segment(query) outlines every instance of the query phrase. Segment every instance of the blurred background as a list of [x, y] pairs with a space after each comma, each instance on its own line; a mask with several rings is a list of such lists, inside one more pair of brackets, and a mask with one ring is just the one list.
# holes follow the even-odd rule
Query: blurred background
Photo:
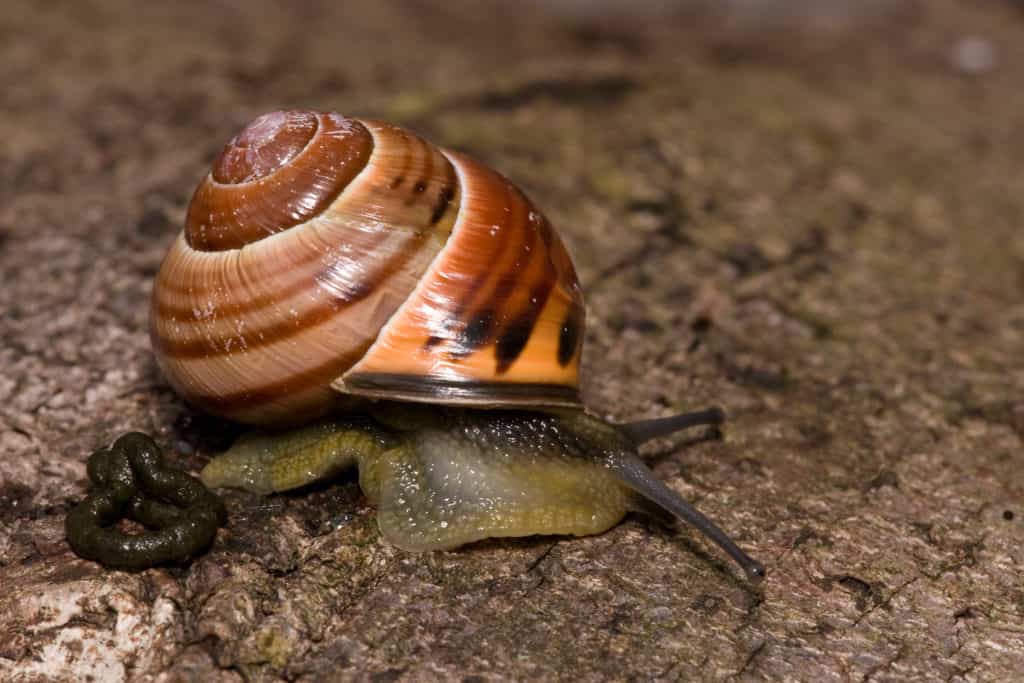
[[[559, 227], [574, 254], [590, 303], [591, 337], [614, 367], [586, 375], [597, 391], [659, 364], [680, 370], [699, 330], [666, 351], [628, 343], [630, 334], [687, 328], [712, 307], [766, 300], [818, 334], [920, 306], [947, 318], [967, 311], [966, 292], [990, 292], [1000, 299], [1024, 284], [1024, 237], [1020, 228], [1024, 135], [1024, 5], [1010, 0], [703, 0], [467, 2], [219, 2], [150, 4], [110, 1], [38, 3], [8, 0], [0, 13], [0, 132], [0, 233], [26, 257], [6, 266], [6, 281], [40, 275], [69, 310], [89, 292], [116, 291], [87, 305], [111, 309], [127, 330], [145, 331], [145, 307], [137, 305], [139, 281], [114, 278], [112, 268], [77, 272], [73, 264], [86, 240], [99, 258], [133, 265], [145, 288], [166, 243], [179, 228], [191, 190], [225, 141], [256, 115], [275, 108], [306, 107], [380, 118], [410, 126], [430, 140], [477, 155], [523, 186]], [[74, 316], [57, 319], [12, 295], [20, 329], [47, 330], [21, 347], [75, 359], [82, 346], [60, 339], [79, 324]], [[920, 283], [926, 281], [948, 287], [942, 297]], [[881, 307], [877, 285], [895, 300]], [[832, 274], [836, 260], [856, 268]], [[654, 401], [674, 405], [675, 397], [656, 395]]]
[[[537, 677], [846, 679], [1010, 680], [1024, 668], [1024, 598], [1020, 585], [1024, 486], [1024, 2], [1017, 0], [605, 0], [290, 2], [270, 0], [183, 2], [2, 0], [0, 21], [0, 583], [20, 590], [0, 597], [0, 672], [42, 672], [41, 653], [67, 639], [65, 680], [133, 667], [136, 675], [254, 674], [255, 679], [374, 671], [384, 680], [476, 673]], [[573, 255], [587, 299], [584, 394], [594, 412], [626, 420], [720, 403], [731, 415], [722, 439], [662, 451], [652, 461], [659, 475], [716, 519], [772, 571], [761, 593], [739, 585], [697, 545], [632, 519], [599, 538], [494, 543], [447, 559], [402, 555], [380, 542], [354, 480], [270, 503], [278, 514], [255, 512], [230, 527], [207, 560], [181, 572], [112, 577], [72, 559], [62, 536], [63, 511], [85, 492], [84, 454], [129, 428], [150, 431], [170, 446], [178, 463], [195, 470], [233, 434], [232, 427], [197, 414], [172, 394], [152, 360], [147, 331], [150, 284], [196, 184], [224, 143], [256, 115], [290, 106], [387, 119], [486, 161], [521, 185], [555, 224]], [[110, 631], [110, 605], [153, 631], [146, 642]], [[33, 627], [81, 600], [93, 610], [65, 629]], [[328, 517], [344, 512], [354, 523], [327, 534]], [[172, 605], [152, 596], [188, 591]], [[265, 607], [272, 592], [286, 607]], [[245, 580], [223, 580], [226, 566]], [[91, 592], [116, 590], [120, 602]]]

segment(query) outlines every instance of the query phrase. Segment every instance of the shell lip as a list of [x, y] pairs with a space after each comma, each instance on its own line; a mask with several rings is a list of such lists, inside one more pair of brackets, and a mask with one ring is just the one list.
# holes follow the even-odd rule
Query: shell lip
[[480, 407], [516, 407], [541, 406], [582, 408], [582, 401], [577, 388], [563, 384], [532, 382], [486, 382], [429, 378], [399, 373], [364, 373], [356, 375], [350, 374], [332, 384], [334, 389], [341, 392], [366, 397], [449, 405]]

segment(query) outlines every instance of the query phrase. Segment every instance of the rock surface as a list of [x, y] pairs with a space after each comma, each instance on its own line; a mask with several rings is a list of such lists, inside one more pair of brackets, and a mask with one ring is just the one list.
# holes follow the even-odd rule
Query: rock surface
[[[1024, 15], [1018, 2], [869, 2], [852, 12], [744, 16], [737, 1], [728, 15], [656, 1], [624, 12], [620, 5], [524, 5], [384, 3], [197, 3], [161, 9], [126, 2], [40, 3], [12, 0], [0, 12], [0, 284], [0, 680], [424, 680], [573, 679], [1010, 680], [1024, 670], [1024, 93]], [[157, 434], [179, 465], [196, 471], [237, 432], [232, 426], [194, 413], [172, 394], [152, 363], [145, 326], [150, 283], [198, 179], [222, 143], [256, 114], [286, 105], [331, 109], [403, 122], [442, 144], [478, 155], [519, 182], [558, 225], [575, 257], [588, 298], [585, 393], [593, 411], [630, 419], [720, 403], [731, 415], [722, 437], [661, 444], [649, 453], [659, 475], [716, 519], [770, 569], [758, 588], [694, 533], [634, 516], [602, 536], [485, 542], [458, 552], [412, 555], [384, 545], [353, 477], [285, 497], [226, 496], [232, 519], [210, 552], [188, 566], [115, 573], [74, 557], [63, 538], [63, 515], [86, 491], [87, 452], [131, 428]], [[963, 67], [962, 41], [985, 41], [986, 69]]]

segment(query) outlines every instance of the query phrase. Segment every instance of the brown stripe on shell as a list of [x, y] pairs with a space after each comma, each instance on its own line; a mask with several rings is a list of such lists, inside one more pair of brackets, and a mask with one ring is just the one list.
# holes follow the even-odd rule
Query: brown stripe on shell
[[[454, 210], [458, 213], [461, 200], [461, 186], [453, 165], [450, 161], [445, 167], [449, 175], [441, 189], [433, 212], [430, 217], [430, 224], [434, 225]], [[423, 345], [423, 349], [427, 351], [450, 338], [450, 334], [445, 336], [431, 335]], [[481, 273], [479, 281], [466, 288], [471, 291], [478, 288], [480, 283], [485, 277], [487, 273]], [[455, 325], [447, 329], [450, 333], [455, 329]], [[465, 307], [461, 307], [458, 314], [464, 313]]]
[[[328, 319], [343, 312], [348, 307], [365, 299], [386, 279], [406, 265], [422, 247], [424, 236], [412, 234], [392, 255], [375, 270], [362, 276], [357, 283], [343, 283], [343, 287], [318, 285], [318, 304], [299, 315], [291, 316], [281, 316], [268, 325], [247, 331], [245, 348], [256, 348], [276, 343], [285, 338], [321, 324]], [[231, 342], [237, 335], [225, 338], [217, 338], [205, 335], [190, 340], [169, 338], [165, 335], [157, 335], [154, 340], [163, 354], [176, 359], [203, 358], [231, 353]], [[333, 278], [326, 274], [333, 266], [326, 266], [313, 278], [319, 283]], [[292, 288], [297, 292], [308, 289], [311, 285], [307, 280]], [[282, 292], [282, 301], [287, 299]]]
[[458, 185], [454, 170], [449, 161], [446, 165], [446, 171], [447, 175], [445, 185], [443, 185], [439, 193], [437, 201], [434, 205], [430, 219], [430, 225], [436, 225], [447, 212], [456, 196]]
[[[519, 307], [534, 310], [534, 319], [547, 298], [552, 282], [547, 281], [528, 290], [523, 287], [535, 277], [530, 265], [542, 262], [544, 255], [543, 250], [537, 248], [537, 233], [533, 230], [513, 227], [511, 231], [523, 238], [518, 245], [504, 248], [498, 254], [514, 261], [503, 266], [500, 260], [494, 264], [487, 274], [493, 283], [491, 290], [481, 287], [481, 306], [491, 313], [491, 325], [484, 329], [473, 330], [476, 334], [469, 338], [463, 332], [454, 343], [450, 353], [452, 358], [461, 358], [495, 343], [496, 370], [498, 374], [504, 372], [525, 345], [526, 338], [516, 341], [524, 332], [523, 312], [516, 312], [515, 295], [517, 289], [530, 294]], [[524, 197], [514, 189], [509, 196], [524, 203], [511, 200], [506, 224], [501, 227], [522, 225], [529, 218]], [[475, 313], [470, 317], [474, 321], [480, 318], [481, 313]], [[532, 325], [525, 331], [527, 339]], [[500, 311], [500, 315], [493, 315], [494, 310]]]
[[[406, 144], [401, 164], [398, 168], [395, 176], [388, 186], [390, 190], [396, 190], [405, 180], [412, 157], [412, 151], [411, 146]], [[407, 141], [408, 137], [403, 131], [401, 136], [403, 141]]]
[[[386, 221], [394, 225], [421, 231], [433, 229], [446, 235], [452, 229], [448, 221], [431, 222], [436, 195], [454, 175], [449, 163], [439, 149], [415, 135], [392, 125], [373, 121], [362, 121], [372, 132], [376, 142], [375, 157], [379, 150], [382, 155], [395, 156], [401, 150], [400, 157], [387, 159], [388, 172], [373, 182], [377, 190], [373, 198], [367, 196], [365, 212], [362, 217], [369, 220]], [[425, 188], [417, 192], [414, 186], [405, 187], [410, 178], [416, 178]], [[393, 187], [397, 175], [403, 178], [397, 192]]]
[[[533, 229], [526, 231], [533, 237], [540, 235], [544, 243], [545, 249], [530, 249], [529, 254], [539, 253], [540, 257], [532, 260], [531, 268], [523, 270], [525, 281], [533, 283], [526, 297], [520, 304], [517, 312], [501, 331], [495, 345], [496, 373], [500, 375], [506, 373], [522, 352], [534, 331], [539, 316], [557, 280], [557, 274], [550, 255], [550, 243], [545, 237], [544, 229], [547, 224], [546, 218], [531, 210], [526, 218]], [[523, 195], [525, 205], [530, 206], [528, 199]]]
[[[503, 214], [504, 222], [496, 227], [500, 233], [521, 238], [517, 243], [505, 238], [502, 247], [494, 250], [494, 258], [487, 269], [481, 273], [481, 280], [460, 302], [452, 317], [453, 321], [469, 320], [449, 347], [449, 356], [454, 359], [465, 357], [490, 344], [501, 334], [505, 321], [509, 318], [508, 300], [513, 291], [521, 284], [521, 278], [534, 252], [533, 245], [535, 236], [532, 231], [516, 229], [523, 212], [514, 200], [506, 204], [510, 210]], [[479, 308], [471, 314], [466, 312], [470, 301], [477, 301]], [[503, 257], [515, 257], [514, 261], [508, 266], [501, 266]], [[515, 192], [509, 192], [509, 198], [515, 197]]]
[[470, 355], [483, 346], [489, 344], [493, 337], [493, 331], [498, 322], [498, 317], [492, 307], [484, 306], [482, 310], [470, 316], [468, 322], [464, 322], [463, 327], [458, 336], [450, 345], [447, 353], [450, 359], [455, 360]]
[[[324, 396], [334, 392], [329, 387], [331, 381], [350, 367], [364, 354], [369, 342], [353, 353], [336, 356], [328, 362], [290, 375], [285, 379], [238, 391], [210, 393], [188, 388], [178, 390], [187, 400], [211, 414], [226, 415], [247, 421], [246, 414], [251, 413], [271, 421], [293, 422], [324, 412], [313, 406], [294, 405], [306, 402], [312, 403], [322, 401]], [[286, 411], [286, 416], [263, 416], [261, 408], [291, 396], [293, 403]], [[310, 397], [304, 401], [293, 398], [304, 395]]]
[[[474, 208], [479, 215], [478, 223], [491, 225], [487, 242], [479, 240], [481, 253], [477, 255], [475, 273], [469, 281], [463, 283], [454, 304], [443, 318], [435, 321], [435, 326], [424, 348], [428, 349], [440, 342], [451, 342], [447, 352], [454, 359], [467, 356], [491, 340], [490, 330], [470, 330], [471, 326], [491, 304], [494, 298], [491, 293], [499, 284], [488, 286], [495, 273], [503, 272], [498, 266], [503, 255], [523, 253], [523, 241], [530, 238], [523, 231], [508, 228], [517, 225], [511, 212], [517, 209], [513, 200], [514, 188], [508, 181], [492, 184], [487, 206], [480, 202]], [[515, 278], [508, 281], [509, 288], [516, 285]]]
[[554, 285], [553, 272], [550, 278], [546, 278], [535, 284], [531, 290], [530, 297], [525, 307], [502, 331], [495, 345], [496, 367], [496, 374], [501, 375], [508, 371], [521, 354], [534, 330], [538, 318]]
[[452, 201], [456, 195], [456, 191], [454, 186], [444, 186], [440, 192], [437, 203], [431, 216], [430, 223], [433, 225], [440, 221], [448, 210]]
[[[469, 324], [454, 343], [450, 354], [453, 359], [464, 357], [486, 346], [494, 345], [495, 373], [499, 375], [506, 373], [522, 352], [534, 331], [534, 327], [556, 281], [555, 268], [549, 257], [551, 232], [544, 217], [529, 209], [532, 205], [522, 192], [513, 187], [509, 195], [507, 222], [501, 227], [516, 226], [511, 229], [523, 238], [517, 249], [507, 248], [500, 252], [507, 266], [496, 265], [487, 273], [494, 283], [493, 289], [484, 295], [483, 312], [474, 313]], [[542, 240], [545, 248], [539, 248]]]
[[[433, 234], [443, 242], [450, 230], [448, 222], [430, 224], [432, 209], [422, 202], [406, 208], [387, 204], [379, 192], [381, 186], [386, 185], [398, 156], [403, 168], [437, 170], [434, 176], [419, 173], [433, 188], [442, 188], [455, 179], [454, 170], [440, 152], [417, 137], [395, 127], [367, 122], [376, 138], [375, 150], [384, 158], [373, 157], [364, 175], [324, 215], [323, 220], [354, 225], [351, 236], [364, 244], [350, 243], [344, 248], [353, 254], [374, 252], [374, 257], [350, 262], [345, 278], [359, 272], [362, 282], [347, 284], [343, 277], [328, 277], [339, 262], [328, 262], [335, 257], [318, 249], [309, 249], [300, 260], [262, 265], [261, 279], [274, 285], [243, 288], [247, 298], [223, 296], [230, 288], [219, 282], [196, 282], [194, 278], [181, 278], [187, 285], [176, 287], [173, 277], [162, 277], [159, 292], [181, 294], [175, 304], [165, 296], [155, 297], [155, 314], [166, 320], [190, 320], [195, 318], [196, 300], [209, 304], [220, 320], [252, 320], [261, 317], [252, 314], [277, 307], [295, 309], [299, 314], [288, 316], [277, 315], [276, 323], [259, 328], [248, 326], [243, 338], [237, 329], [225, 324], [221, 335], [205, 327], [189, 338], [183, 335], [172, 341], [161, 338], [156, 339], [165, 352], [180, 358], [191, 358], [228, 353], [241, 341], [249, 348], [275, 343], [283, 336], [318, 324], [351, 303], [369, 295], [380, 281], [408, 262], [408, 257], [367, 272], [358, 269], [373, 265], [383, 249], [405, 252], [406, 256], [424, 244], [421, 238]], [[385, 231], [396, 236], [404, 234], [413, 239], [397, 244], [390, 236], [388, 245], [357, 225], [367, 217], [388, 216], [389, 212], [395, 228]], [[315, 310], [306, 311], [313, 299], [320, 299]], [[298, 303], [293, 307], [287, 304], [294, 299]]]
[[[483, 406], [512, 405], [578, 405], [578, 352], [564, 366], [556, 362], [561, 323], [570, 307], [581, 303], [578, 281], [561, 241], [526, 197], [500, 174], [461, 154], [445, 152], [456, 168], [460, 182], [462, 209], [449, 242], [431, 265], [420, 286], [393, 316], [362, 360], [331, 386], [343, 392], [385, 398]], [[525, 388], [526, 395], [513, 396], [519, 388]], [[549, 393], [537, 387], [559, 387]]]
[[[264, 278], [274, 280], [275, 288], [254, 296], [249, 291], [250, 297], [243, 301], [233, 300], [228, 310], [233, 315], [249, 312], [276, 304], [297, 294], [308, 286], [308, 279], [302, 272], [324, 258], [324, 254], [316, 250], [310, 250], [300, 259], [280, 263], [262, 273]], [[204, 287], [202, 283], [184, 280], [180, 282], [172, 278], [164, 278], [160, 284], [163, 296], [159, 297], [156, 302], [158, 314], [165, 318], [191, 316], [193, 311], [192, 302], [177, 305], [168, 299], [175, 298], [191, 300], [209, 296], [217, 291], [215, 287]], [[280, 282], [281, 279], [296, 273], [300, 274], [290, 281]]]
[[575, 302], [568, 309], [560, 329], [557, 356], [558, 363], [564, 367], [575, 357], [582, 342], [584, 321], [584, 311], [582, 305]]
[[[316, 249], [311, 249], [297, 260], [278, 263], [271, 268], [261, 272], [261, 276], [266, 280], [274, 282], [274, 287], [257, 294], [254, 287], [247, 289], [248, 299], [233, 299], [217, 307], [220, 317], [236, 317], [266, 308], [279, 305], [308, 291], [311, 281], [323, 281], [322, 273], [332, 270], [333, 264], [325, 264], [332, 256]], [[155, 301], [155, 310], [158, 315], [167, 319], [193, 317], [194, 300], [215, 296], [220, 288], [216, 286], [204, 287], [199, 283], [178, 284], [173, 278], [164, 278], [161, 282], [161, 291], [166, 294], [176, 294], [188, 301], [180, 306], [168, 301], [166, 296], [160, 296]], [[294, 274], [293, 278], [285, 279]]]
[[[488, 253], [482, 255], [479, 260], [480, 266], [471, 280], [461, 283], [461, 291], [454, 305], [443, 319], [436, 321], [431, 334], [426, 341], [423, 348], [428, 351], [438, 345], [448, 341], [451, 345], [446, 352], [454, 358], [466, 356], [481, 345], [467, 338], [467, 329], [487, 308], [487, 290], [485, 286], [494, 271], [502, 253], [517, 248], [516, 244], [509, 245], [509, 241], [521, 235], [506, 229], [507, 215], [502, 214], [499, 219], [504, 222], [493, 224], [494, 248]], [[468, 312], [474, 303], [478, 303], [478, 313], [474, 316]], [[508, 186], [502, 186], [507, 198]], [[511, 280], [508, 286], [515, 287], [515, 281]], [[488, 334], [484, 340], [490, 339]]]
[[[580, 405], [577, 391], [579, 344], [565, 328], [578, 308], [577, 336], [582, 337], [582, 306], [576, 274], [560, 241], [526, 197], [504, 177], [461, 155], [444, 153], [407, 131], [383, 123], [347, 121], [338, 116], [336, 120], [366, 131], [370, 142], [364, 165], [308, 219], [298, 220], [279, 239], [263, 240], [271, 232], [260, 226], [246, 250], [216, 244], [212, 253], [189, 251], [181, 239], [162, 267], [154, 297], [153, 347], [172, 384], [188, 399], [214, 413], [247, 421], [286, 421], [321, 409], [333, 389], [371, 396], [472, 405]], [[205, 182], [231, 188], [245, 187], [279, 178], [318, 147], [325, 114], [297, 114], [295, 125], [272, 134], [256, 129], [221, 161]], [[180, 356], [166, 354], [160, 346], [181, 327]], [[470, 353], [463, 359], [451, 358], [458, 334]], [[317, 117], [317, 131], [309, 138], [308, 116]], [[385, 248], [364, 253], [377, 241]], [[474, 206], [467, 215], [461, 209], [470, 201]], [[262, 263], [252, 272], [241, 267]], [[243, 296], [228, 298], [236, 287]], [[211, 234], [195, 231], [205, 241]]]
[[189, 205], [185, 231], [189, 245], [200, 251], [219, 251], [239, 248], [302, 223], [321, 212], [367, 164], [373, 148], [373, 138], [360, 122], [332, 114], [303, 112], [274, 112], [258, 118], [228, 143], [215, 163], [213, 172], [200, 183]]
[[[175, 243], [161, 268], [153, 295], [152, 340], [160, 363], [172, 384], [184, 397], [216, 414], [245, 421], [286, 421], [335, 393], [330, 384], [362, 357], [381, 327], [407, 297], [449, 237], [462, 197], [456, 182], [456, 173], [439, 149], [394, 126], [364, 120], [357, 123], [372, 136], [372, 154], [365, 167], [321, 213], [272, 240], [259, 240], [241, 249], [206, 252], [190, 249], [184, 236]], [[406, 192], [388, 192], [401, 167], [407, 178], [419, 178], [426, 188], [406, 205]], [[282, 169], [267, 171], [275, 164], [258, 155], [247, 173], [275, 178]], [[280, 157], [300, 161], [310, 145], [296, 154], [299, 136], [295, 134]], [[245, 177], [234, 164], [216, 173], [222, 181]], [[453, 195], [448, 208], [438, 218], [435, 204], [442, 193]]]
[[[428, 165], [422, 170], [420, 176], [412, 186], [410, 194], [405, 201], [406, 205], [410, 205], [422, 199], [418, 196], [426, 191], [428, 185], [427, 181], [433, 173], [433, 157], [427, 149], [425, 156]], [[417, 139], [425, 149], [430, 144], [417, 137]]]

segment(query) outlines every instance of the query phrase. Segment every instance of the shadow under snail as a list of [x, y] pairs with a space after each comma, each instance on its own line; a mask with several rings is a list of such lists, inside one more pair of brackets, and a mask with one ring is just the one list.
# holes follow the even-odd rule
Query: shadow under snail
[[398, 126], [313, 111], [277, 111], [259, 117], [227, 143], [190, 201], [184, 231], [175, 239], [157, 275], [152, 298], [151, 339], [158, 362], [174, 389], [192, 404], [212, 414], [261, 427], [208, 464], [200, 476], [207, 487], [241, 487], [262, 494], [296, 488], [358, 464], [360, 487], [375, 506], [383, 538], [408, 551], [447, 549], [488, 537], [599, 533], [617, 524], [629, 510], [662, 511], [693, 524], [729, 554], [753, 580], [765, 572], [716, 526], [653, 475], [636, 454], [639, 443], [697, 424], [718, 424], [723, 418], [718, 409], [624, 425], [613, 425], [584, 412], [577, 389], [584, 320], [582, 293], [570, 256], [547, 220], [511, 181], [468, 156], [437, 148]]

